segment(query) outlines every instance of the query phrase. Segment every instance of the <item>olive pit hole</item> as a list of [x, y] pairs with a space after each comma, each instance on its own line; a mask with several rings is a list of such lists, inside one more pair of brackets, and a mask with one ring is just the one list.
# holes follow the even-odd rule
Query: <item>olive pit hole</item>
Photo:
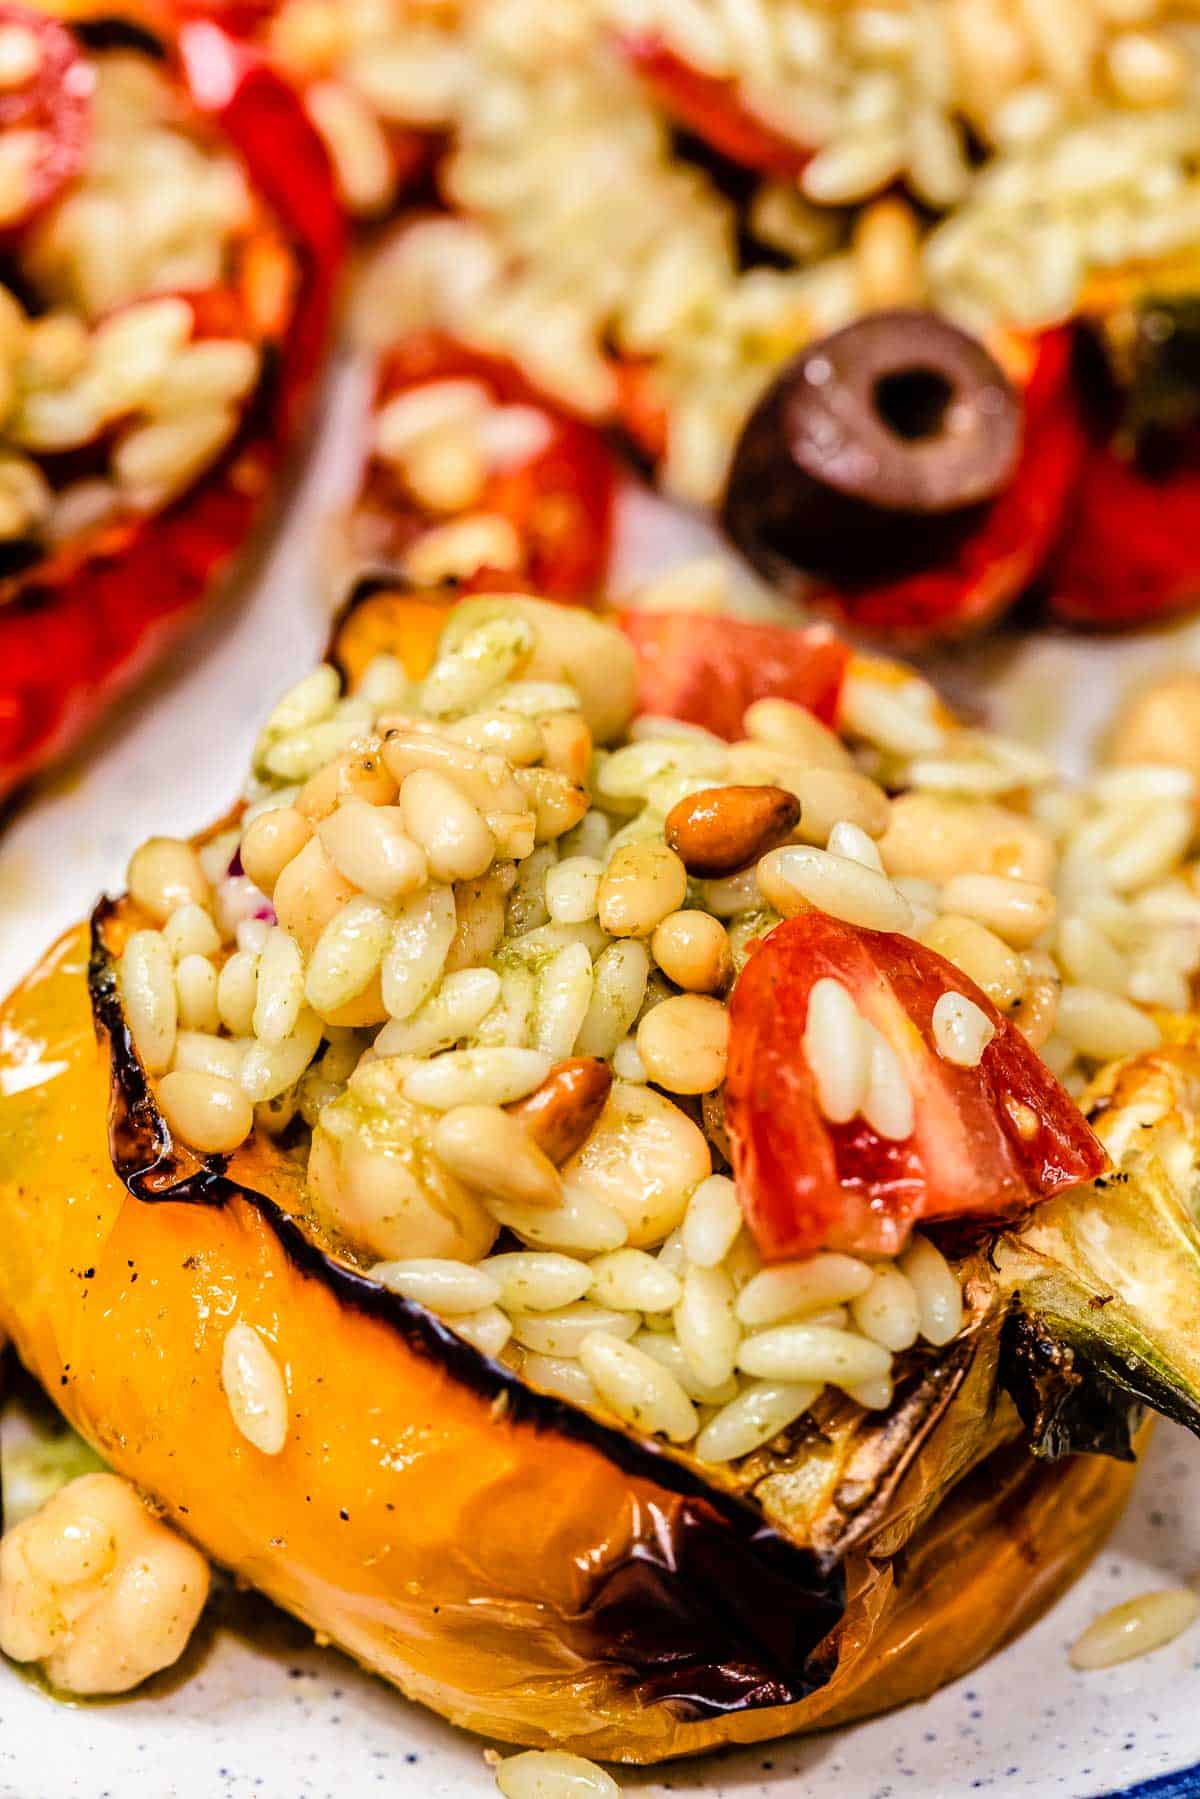
[[872, 397], [877, 416], [892, 433], [906, 442], [919, 442], [939, 435], [955, 391], [954, 386], [942, 372], [930, 367], [910, 367], [883, 374], [875, 380]]

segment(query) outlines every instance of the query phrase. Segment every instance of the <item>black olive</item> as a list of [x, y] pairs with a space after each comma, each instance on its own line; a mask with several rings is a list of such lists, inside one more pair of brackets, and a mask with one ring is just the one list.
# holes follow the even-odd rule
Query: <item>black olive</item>
[[980, 342], [934, 313], [916, 309], [872, 313], [808, 347], [779, 374], [749, 417], [736, 447], [721, 512], [726, 533], [751, 561], [775, 579], [797, 569], [851, 583], [939, 562], [974, 527], [984, 506], [1010, 481], [1021, 449], [1022, 401], [1000, 366]]

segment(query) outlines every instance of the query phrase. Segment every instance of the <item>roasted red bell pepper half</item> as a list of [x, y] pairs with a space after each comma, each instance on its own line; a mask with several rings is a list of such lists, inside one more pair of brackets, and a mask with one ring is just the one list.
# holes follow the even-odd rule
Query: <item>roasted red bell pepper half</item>
[[1200, 435], [1183, 463], [1159, 478], [1144, 473], [1107, 443], [1091, 446], [1046, 581], [1051, 613], [1065, 624], [1103, 630], [1152, 625], [1200, 606]]
[[264, 352], [264, 373], [231, 446], [195, 485], [157, 514], [126, 514], [0, 583], [0, 798], [73, 747], [108, 707], [161, 655], [212, 595], [262, 511], [272, 479], [295, 434], [328, 334], [345, 239], [344, 223], [325, 152], [296, 95], [259, 55], [208, 21], [184, 24], [173, 47], [174, 65], [188, 99], [240, 155], [252, 185], [272, 216], [274, 234], [265, 242], [248, 241], [231, 287], [187, 296], [194, 308], [196, 336], [237, 322]]
[[[1072, 1100], [1022, 1036], [965, 974], [936, 953], [903, 936], [859, 929], [815, 910], [784, 921], [753, 952], [732, 992], [725, 1108], [739, 1199], [763, 1260], [799, 1258], [829, 1247], [864, 1254], [895, 1254], [919, 1221], [997, 1221], [1021, 1215], [1041, 1197], [1096, 1177], [1107, 1165], [1106, 1153]], [[806, 1042], [810, 997], [816, 982], [827, 979], [838, 983], [890, 1050], [912, 1095], [912, 1131], [902, 1140], [883, 1137], [856, 1110], [846, 1122], [832, 1123], [821, 1107], [811, 1056], [858, 1054], [857, 1044]], [[931, 1023], [936, 1002], [949, 993], [965, 996], [985, 1017], [993, 1031], [976, 1066], [962, 1066], [939, 1053]]]
[[1116, 307], [1108, 317], [1081, 325], [1081, 383], [1092, 387], [1087, 458], [1046, 582], [1050, 608], [1055, 617], [1074, 626], [1107, 629], [1153, 624], [1200, 606], [1200, 299], [1193, 293], [1160, 298], [1150, 295]]
[[[376, 383], [375, 414], [398, 397], [447, 381], [469, 381], [484, 391], [495, 430], [480, 446], [485, 466], [481, 486], [464, 511], [498, 516], [512, 526], [520, 552], [518, 566], [489, 567], [485, 562], [461, 580], [465, 590], [528, 585], [533, 592], [562, 601], [598, 602], [609, 563], [617, 469], [602, 434], [539, 392], [510, 359], [473, 349], [437, 332], [415, 335], [394, 347], [382, 360]], [[458, 506], [443, 513], [428, 501], [414, 475], [406, 479], [404, 465], [371, 452], [350, 521], [350, 555], [356, 566], [396, 566], [422, 534], [464, 512]]]
[[850, 652], [828, 626], [778, 626], [723, 616], [629, 610], [616, 616], [637, 652], [640, 677], [638, 711], [696, 724], [732, 741], [743, 734], [744, 712], [755, 700], [781, 697], [803, 707], [829, 726], [834, 722]]
[[620, 42], [625, 55], [654, 97], [675, 122], [735, 164], [783, 179], [793, 179], [812, 157], [812, 151], [754, 112], [745, 100], [736, 79], [709, 75], [689, 64], [655, 32], [622, 35]]

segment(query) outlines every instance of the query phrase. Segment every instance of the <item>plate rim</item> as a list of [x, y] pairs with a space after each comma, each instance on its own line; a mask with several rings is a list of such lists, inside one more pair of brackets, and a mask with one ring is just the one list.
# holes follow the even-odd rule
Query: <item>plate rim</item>
[[1200, 1792], [1200, 1761], [1180, 1769], [1099, 1795], [1097, 1799], [1195, 1799]]

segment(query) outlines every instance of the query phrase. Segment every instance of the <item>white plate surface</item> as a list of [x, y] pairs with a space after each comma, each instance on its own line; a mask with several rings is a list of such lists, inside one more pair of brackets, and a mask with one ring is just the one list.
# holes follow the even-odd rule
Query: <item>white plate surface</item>
[[[833, 1735], [622, 1778], [627, 1791], [649, 1796], [703, 1791], [709, 1798], [962, 1799], [977, 1793], [1087, 1799], [1200, 1762], [1199, 1628], [1147, 1659], [1086, 1677], [1069, 1670], [1065, 1650], [1087, 1620], [1120, 1598], [1200, 1575], [1200, 1446], [1160, 1428], [1127, 1518], [1088, 1575], [1046, 1619], [983, 1669], [918, 1707]], [[0, 1665], [0, 1799], [368, 1799], [463, 1799], [496, 1793], [481, 1741], [452, 1731], [253, 1602], [229, 1600], [188, 1659], [187, 1672], [143, 1696], [107, 1706], [61, 1707], [9, 1668]], [[271, 697], [311, 665], [328, 631], [318, 578], [323, 520], [352, 484], [362, 377], [345, 370], [331, 388], [323, 431], [273, 539], [238, 599], [178, 651], [171, 668], [11, 823], [0, 842], [0, 992], [10, 987], [49, 940], [87, 909], [101, 888], [119, 889], [129, 852], [152, 830], [192, 831], [223, 811], [242, 778], [257, 725]], [[937, 672], [953, 691], [978, 692], [982, 665], [990, 714], [1079, 766], [1119, 691], [1155, 668], [1200, 662], [1200, 625], [1161, 638], [1088, 642], [1062, 638], [998, 640], [985, 659], [947, 658]], [[624, 509], [619, 573], [629, 580], [712, 542], [700, 526], [640, 497]], [[1200, 1769], [1171, 1795], [1200, 1794]]]

